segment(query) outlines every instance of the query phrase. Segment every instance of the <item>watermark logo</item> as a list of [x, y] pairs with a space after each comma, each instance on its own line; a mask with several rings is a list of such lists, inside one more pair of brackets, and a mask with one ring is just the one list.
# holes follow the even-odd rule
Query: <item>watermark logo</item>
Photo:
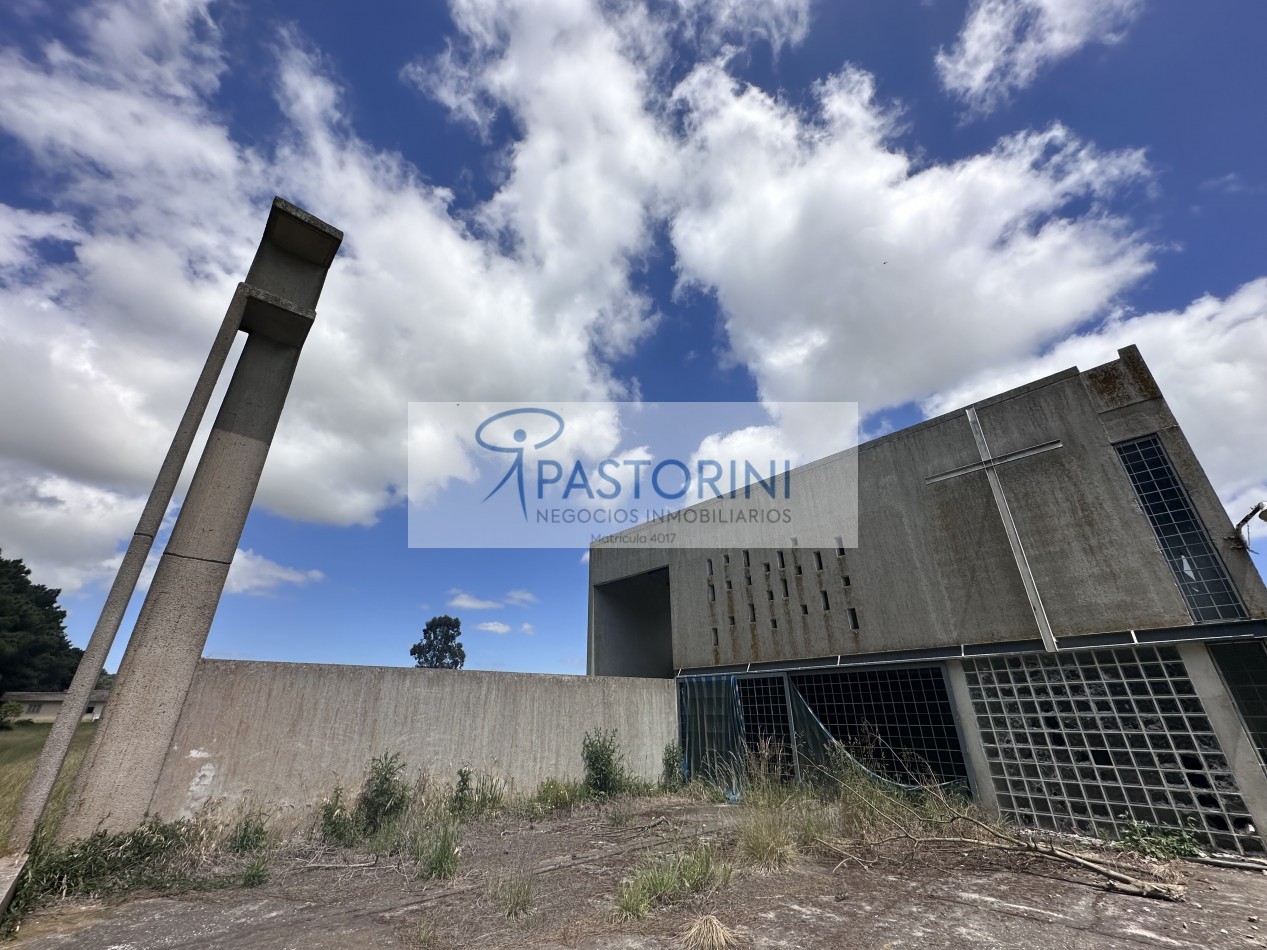
[[591, 545], [711, 547], [784, 547], [799, 543], [851, 547], [856, 533], [856, 454], [844, 452], [857, 442], [857, 407], [850, 403], [800, 403], [771, 406], [746, 403], [614, 403], [470, 404], [414, 403], [410, 405], [409, 533], [411, 547], [586, 547]]
[[[541, 408], [519, 408], [499, 412], [484, 420], [475, 431], [474, 439], [480, 446], [489, 451], [514, 454], [515, 458], [502, 478], [483, 500], [487, 501], [514, 475], [516, 479], [521, 511], [526, 521], [527, 515], [524, 480], [524, 460], [525, 444], [537, 451], [553, 443], [562, 435], [565, 425], [563, 418], [557, 413]], [[544, 417], [550, 430], [544, 438], [530, 443], [528, 431], [516, 424], [509, 436], [515, 445], [498, 444], [499, 429], [506, 427], [506, 420], [514, 419], [516, 423], [540, 423]]]

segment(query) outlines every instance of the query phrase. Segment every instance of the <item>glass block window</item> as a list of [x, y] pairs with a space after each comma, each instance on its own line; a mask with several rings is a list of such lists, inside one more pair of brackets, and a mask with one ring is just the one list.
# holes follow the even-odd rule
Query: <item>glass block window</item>
[[942, 670], [938, 667], [920, 667], [791, 674], [791, 680], [815, 715], [832, 736], [855, 752], [861, 751], [881, 773], [896, 781], [908, 783], [925, 780], [930, 772], [939, 782], [956, 781], [967, 783], [967, 771]]
[[1000, 810], [1005, 816], [1026, 826], [1098, 837], [1116, 837], [1132, 819], [1160, 828], [1187, 828], [1208, 846], [1227, 852], [1260, 855], [1265, 853], [1229, 764], [1175, 647], [1162, 646], [986, 658], [964, 661], [965, 675]]
[[1245, 725], [1246, 730], [1255, 746], [1262, 764], [1267, 770], [1267, 642], [1257, 640], [1206, 644], [1209, 650]]
[[1136, 491], [1141, 507], [1149, 520], [1195, 622], [1244, 619], [1247, 615], [1222, 562], [1156, 435], [1149, 436], [1115, 445], [1117, 452]]

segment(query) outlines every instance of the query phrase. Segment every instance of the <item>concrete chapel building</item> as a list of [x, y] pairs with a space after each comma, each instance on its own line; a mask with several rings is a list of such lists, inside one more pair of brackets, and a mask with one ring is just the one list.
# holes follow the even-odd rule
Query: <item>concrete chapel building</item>
[[922, 770], [963, 785], [982, 802], [1023, 825], [1113, 837], [1132, 819], [1167, 828], [1190, 828], [1209, 846], [1234, 853], [1263, 854], [1267, 809], [1267, 590], [1136, 347], [1127, 347], [1114, 362], [1083, 371], [1073, 368], [814, 463], [817, 492], [825, 470], [857, 466], [858, 547], [805, 548], [793, 537], [775, 549], [649, 548], [599, 542], [590, 549], [590, 675], [677, 678], [681, 735], [691, 767], [736, 754], [763, 738], [780, 742], [797, 772], [826, 738], [868, 745], [882, 773], [899, 782]]

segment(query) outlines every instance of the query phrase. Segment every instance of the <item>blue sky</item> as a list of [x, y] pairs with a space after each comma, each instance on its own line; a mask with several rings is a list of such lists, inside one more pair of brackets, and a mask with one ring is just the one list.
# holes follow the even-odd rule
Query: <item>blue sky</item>
[[209, 643], [208, 656], [403, 665], [427, 617], [447, 611], [462, 618], [471, 668], [583, 672], [587, 573], [578, 550], [409, 550], [403, 503], [408, 402], [441, 400], [857, 401], [869, 433], [900, 426], [1069, 365], [1094, 366], [1130, 342], [1140, 345], [1230, 513], [1267, 497], [1267, 399], [1267, 130], [1261, 102], [1267, 69], [1257, 47], [1267, 25], [1261, 3], [1168, 4], [1143, 0], [878, 0], [846, 4], [783, 0], [662, 0], [649, 6], [567, 0], [384, 3], [352, 16], [344, 4], [113, 0], [77, 5], [20, 0], [0, 8], [0, 545], [64, 592], [72, 640], [83, 644], [231, 291], [251, 259], [272, 194], [281, 194], [346, 230]]

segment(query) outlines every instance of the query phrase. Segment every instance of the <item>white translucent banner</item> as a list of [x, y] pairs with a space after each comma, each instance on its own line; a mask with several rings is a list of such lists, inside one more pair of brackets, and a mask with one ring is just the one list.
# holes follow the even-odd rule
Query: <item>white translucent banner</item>
[[585, 548], [594, 543], [636, 547], [749, 548], [800, 545], [812, 547], [856, 547], [858, 410], [856, 403], [531, 403], [411, 403], [409, 407], [409, 545], [430, 548]]

